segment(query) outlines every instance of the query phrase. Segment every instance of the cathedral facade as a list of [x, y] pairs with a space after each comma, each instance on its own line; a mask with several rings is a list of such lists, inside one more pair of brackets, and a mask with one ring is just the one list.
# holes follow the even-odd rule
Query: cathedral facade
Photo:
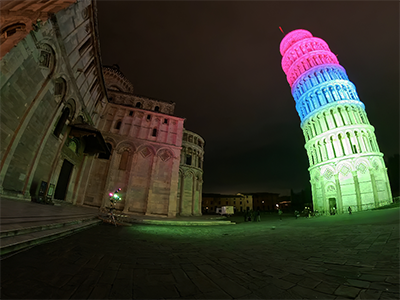
[[[55, 199], [78, 205], [100, 207], [108, 205], [108, 193], [120, 188], [122, 199], [117, 208], [125, 212], [173, 217], [177, 215], [201, 215], [202, 166], [204, 150], [204, 139], [192, 132], [193, 142], [183, 140], [189, 132], [184, 129], [184, 119], [173, 115], [176, 103], [135, 95], [133, 86], [117, 67], [102, 67], [98, 35], [96, 2], [88, 0], [74, 1], [53, 1], [44, 5], [41, 1], [28, 1], [24, 3], [3, 0], [1, 8], [1, 118], [1, 149], [0, 194], [4, 197], [42, 202], [46, 199]], [[192, 160], [185, 160], [190, 153]]]

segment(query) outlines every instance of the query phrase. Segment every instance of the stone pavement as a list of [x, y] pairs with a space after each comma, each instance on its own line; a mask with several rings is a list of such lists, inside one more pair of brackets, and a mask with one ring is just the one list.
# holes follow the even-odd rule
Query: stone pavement
[[308, 219], [297, 219], [287, 215], [281, 222], [276, 215], [263, 215], [261, 223], [243, 222], [229, 226], [161, 226], [138, 224], [128, 227], [117, 228], [103, 224], [54, 242], [40, 245], [2, 260], [1, 299], [315, 299], [399, 299], [399, 207], [388, 209], [369, 211], [346, 215], [327, 216]]

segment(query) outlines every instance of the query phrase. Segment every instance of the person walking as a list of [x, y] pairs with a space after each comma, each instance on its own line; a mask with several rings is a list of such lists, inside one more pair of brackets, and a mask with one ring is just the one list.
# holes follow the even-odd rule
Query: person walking
[[257, 209], [256, 216], [256, 221], [259, 222], [261, 221], [260, 211], [258, 210]]
[[280, 220], [282, 220], [282, 215], [283, 213], [281, 209], [278, 209], [278, 212]]
[[352, 212], [352, 209], [349, 205], [348, 210], [348, 211], [351, 216]]

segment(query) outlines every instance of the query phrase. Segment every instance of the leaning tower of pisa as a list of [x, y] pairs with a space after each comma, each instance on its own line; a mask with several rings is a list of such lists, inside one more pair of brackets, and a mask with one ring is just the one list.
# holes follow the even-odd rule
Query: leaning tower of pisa
[[339, 213], [347, 212], [349, 206], [354, 212], [381, 206], [391, 203], [392, 199], [389, 182], [383, 156], [379, 149], [374, 132], [374, 128], [369, 122], [365, 111], [365, 107], [358, 97], [355, 85], [349, 80], [345, 70], [339, 63], [336, 56], [332, 53], [324, 40], [313, 36], [309, 31], [299, 29], [288, 33], [281, 42], [280, 47], [282, 57], [282, 67], [287, 77], [301, 122], [301, 127], [305, 137], [305, 147], [309, 160], [309, 169], [314, 209], [327, 214], [334, 209]]

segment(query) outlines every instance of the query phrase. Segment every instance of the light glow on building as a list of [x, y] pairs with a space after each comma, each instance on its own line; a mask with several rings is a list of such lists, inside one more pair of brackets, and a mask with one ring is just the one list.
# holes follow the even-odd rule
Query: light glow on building
[[336, 55], [332, 53], [324, 40], [314, 37], [308, 30], [298, 29], [287, 34], [281, 42], [280, 47], [282, 57], [282, 68], [286, 74], [301, 122], [301, 126], [306, 141], [305, 146], [309, 160], [309, 168], [314, 210], [327, 214], [334, 209], [339, 213], [345, 213], [350, 206], [353, 212], [374, 208], [392, 203], [392, 197], [386, 167], [375, 137], [374, 128], [369, 122], [365, 111], [365, 107], [358, 97], [355, 85], [349, 80], [345, 70], [339, 63]]

